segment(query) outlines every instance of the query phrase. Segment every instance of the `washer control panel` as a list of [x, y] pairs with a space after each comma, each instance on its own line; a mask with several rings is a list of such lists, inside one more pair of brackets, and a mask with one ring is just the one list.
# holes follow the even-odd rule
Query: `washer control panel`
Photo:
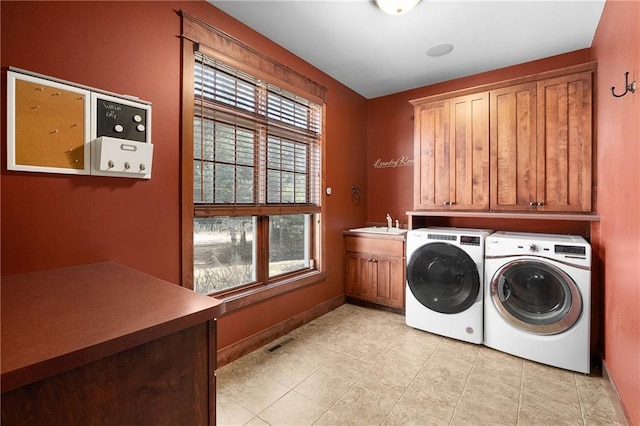
[[460, 238], [460, 244], [463, 245], [480, 246], [481, 242], [481, 238], [477, 236], [471, 236], [461, 235]]
[[429, 239], [433, 240], [452, 241], [456, 241], [457, 239], [458, 238], [454, 235], [440, 234], [433, 234], [429, 233], [427, 237]]
[[459, 241], [460, 245], [475, 246], [481, 246], [481, 237], [478, 236], [464, 235], [438, 234], [432, 233], [427, 234], [427, 238], [431, 240], [450, 241]]

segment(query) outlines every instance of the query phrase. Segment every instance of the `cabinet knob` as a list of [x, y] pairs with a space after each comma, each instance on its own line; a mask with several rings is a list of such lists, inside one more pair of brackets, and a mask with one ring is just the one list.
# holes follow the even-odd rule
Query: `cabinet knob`
[[538, 201], [537, 206], [544, 206], [544, 202], [539, 202]]
[[529, 201], [529, 206], [530, 206], [532, 207], [537, 205], [537, 203], [532, 201], [530, 203]]

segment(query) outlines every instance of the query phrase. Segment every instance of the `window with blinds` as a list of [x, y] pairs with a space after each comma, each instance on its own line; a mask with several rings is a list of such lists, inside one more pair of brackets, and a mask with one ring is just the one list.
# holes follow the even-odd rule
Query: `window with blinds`
[[260, 80], [196, 52], [194, 87], [195, 102], [194, 126], [194, 204], [255, 206], [292, 205], [313, 207], [320, 204], [320, 163], [321, 107], [303, 98]]
[[193, 115], [193, 288], [200, 293], [221, 295], [232, 294], [262, 286], [308, 279], [308, 273], [317, 273], [316, 260], [319, 256], [319, 220], [321, 212], [321, 164], [322, 106], [259, 79], [200, 53], [194, 52], [193, 85], [194, 104]]

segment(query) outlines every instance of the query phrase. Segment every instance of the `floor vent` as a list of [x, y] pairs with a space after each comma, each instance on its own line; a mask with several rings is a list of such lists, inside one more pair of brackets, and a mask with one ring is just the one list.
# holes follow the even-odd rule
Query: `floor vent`
[[284, 346], [284, 345], [289, 343], [294, 340], [292, 339], [294, 338], [288, 338], [273, 346], [268, 349], [267, 348], [267, 352], [272, 353], [276, 352], [278, 350]]
[[282, 345], [280, 344], [278, 344], [272, 347], [267, 350], [268, 352], [272, 353], [276, 351], [282, 347]]

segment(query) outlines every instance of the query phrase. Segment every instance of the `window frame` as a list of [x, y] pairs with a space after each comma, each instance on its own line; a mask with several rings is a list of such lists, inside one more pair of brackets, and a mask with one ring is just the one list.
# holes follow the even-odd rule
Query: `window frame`
[[266, 279], [213, 295], [225, 301], [227, 311], [237, 309], [298, 288], [326, 280], [325, 258], [326, 251], [322, 243], [325, 234], [324, 215], [325, 193], [320, 190], [318, 207], [310, 209], [299, 206], [273, 205], [252, 206], [232, 205], [197, 205], [194, 201], [194, 118], [195, 114], [194, 91], [194, 66], [198, 50], [205, 55], [311, 101], [321, 106], [320, 169], [319, 189], [324, 188], [326, 89], [314, 82], [220, 31], [180, 10], [183, 26], [182, 45], [181, 167], [181, 254], [182, 286], [193, 289], [194, 281], [193, 263], [194, 259], [194, 218], [217, 216], [257, 216], [257, 227], [256, 231], [259, 247], [268, 247], [268, 214], [311, 214], [313, 230], [310, 243], [314, 268], [282, 274], [269, 279], [269, 262], [267, 250], [259, 250], [257, 263], [264, 270], [256, 271], [256, 276]]

